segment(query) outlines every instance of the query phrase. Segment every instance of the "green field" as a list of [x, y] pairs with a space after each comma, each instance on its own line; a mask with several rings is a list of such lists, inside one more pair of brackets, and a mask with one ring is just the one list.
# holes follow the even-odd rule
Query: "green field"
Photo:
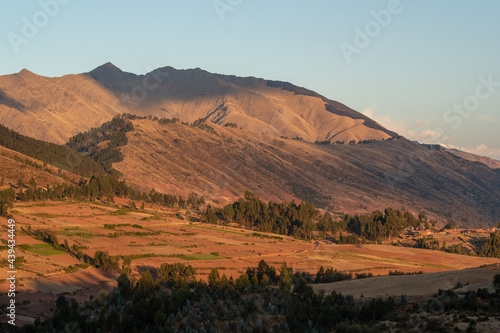
[[65, 229], [61, 231], [56, 231], [60, 234], [67, 236], [78, 236], [84, 238], [91, 238], [96, 236], [97, 235], [95, 232], [91, 232], [75, 227], [71, 227], [73, 228], [65, 228]]
[[225, 259], [227, 258], [218, 255], [212, 254], [196, 254], [194, 255], [182, 255], [178, 256], [178, 258], [186, 260], [206, 260], [221, 259]]
[[187, 225], [187, 227], [192, 227], [201, 229], [210, 230], [222, 233], [227, 233], [239, 235], [244, 236], [250, 237], [253, 235], [247, 234], [249, 233], [235, 231], [222, 229], [220, 228], [210, 227], [199, 225]]
[[34, 244], [26, 246], [28, 245], [23, 246], [23, 249], [32, 253], [44, 256], [48, 256], [60, 254], [62, 254], [65, 252], [54, 249], [51, 245], [47, 244]]

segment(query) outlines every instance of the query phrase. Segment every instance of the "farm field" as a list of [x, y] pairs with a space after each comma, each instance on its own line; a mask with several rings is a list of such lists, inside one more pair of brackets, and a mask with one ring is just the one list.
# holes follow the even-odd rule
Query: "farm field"
[[476, 290], [479, 288], [487, 288], [490, 292], [494, 292], [492, 281], [494, 276], [500, 273], [500, 265], [495, 265], [478, 268], [474, 268], [457, 271], [445, 271], [441, 272], [417, 275], [379, 276], [367, 279], [360, 279], [324, 284], [316, 284], [312, 285], [314, 290], [318, 291], [322, 290], [328, 294], [334, 291], [344, 294], [352, 295], [357, 298], [362, 297], [374, 298], [375, 297], [398, 297], [402, 295], [413, 296], [428, 296], [438, 292], [439, 289], [446, 290], [456, 288], [457, 292], [465, 292], [469, 290]]
[[[453, 271], [500, 263], [500, 259], [463, 256], [442, 252], [389, 245], [337, 245], [327, 241], [307, 241], [279, 235], [263, 233], [231, 226], [208, 225], [198, 222], [198, 213], [147, 204], [143, 210], [132, 210], [127, 208], [128, 201], [116, 197], [114, 204], [99, 202], [56, 202], [15, 204], [12, 210], [17, 228], [16, 240], [18, 247], [16, 255], [25, 259], [18, 269], [17, 300], [20, 304], [18, 310], [20, 321], [31, 322], [37, 317], [48, 317], [55, 308], [55, 302], [59, 294], [66, 293], [81, 301], [98, 294], [100, 290], [109, 290], [116, 286], [116, 274], [106, 273], [84, 264], [73, 255], [54, 247], [28, 234], [37, 230], [48, 230], [55, 233], [60, 244], [67, 243], [70, 248], [76, 243], [82, 250], [83, 254], [93, 258], [96, 251], [106, 251], [112, 256], [132, 256], [132, 273], [137, 277], [148, 269], [154, 274], [161, 263], [182, 262], [193, 266], [197, 272], [197, 278], [205, 280], [213, 267], [218, 267], [222, 274], [235, 278], [245, 272], [248, 267], [255, 267], [261, 259], [278, 268], [284, 260], [296, 271], [316, 273], [321, 266], [328, 267], [344, 272], [387, 275], [389, 271], [435, 273], [445, 276], [429, 274], [405, 276], [378, 277], [325, 286], [315, 285], [316, 290], [336, 290], [356, 296], [376, 296], [384, 290], [389, 294], [413, 294], [406, 289], [413, 285], [429, 287], [435, 281], [441, 282], [434, 285], [440, 288], [442, 284], [453, 287], [457, 281], [464, 283], [472, 281], [474, 277], [461, 279]], [[0, 284], [0, 303], [6, 303], [8, 284], [4, 282]], [[469, 270], [488, 275], [477, 280], [491, 282], [491, 272]], [[6, 269], [1, 269], [0, 280], [5, 282], [7, 277]], [[6, 258], [7, 250], [2, 247], [2, 258]], [[393, 283], [396, 278], [408, 283]]]

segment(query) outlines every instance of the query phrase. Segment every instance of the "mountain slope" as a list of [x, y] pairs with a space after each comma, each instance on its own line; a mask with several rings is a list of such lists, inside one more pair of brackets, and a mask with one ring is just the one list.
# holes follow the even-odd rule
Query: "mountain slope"
[[64, 143], [72, 136], [83, 130], [98, 126], [119, 113], [114, 106], [118, 103], [117, 98], [111, 93], [104, 89], [91, 78], [84, 74], [76, 75], [69, 75], [58, 78], [51, 78], [39, 76], [27, 70], [23, 70], [19, 73], [0, 77], [0, 123], [20, 133], [37, 139], [60, 144]]
[[175, 117], [188, 122], [192, 122], [200, 118], [205, 118], [217, 124], [234, 123], [246, 130], [278, 136], [298, 137], [310, 142], [319, 141], [356, 141], [389, 139], [397, 135], [363, 115], [339, 103], [327, 99], [314, 92], [298, 87], [286, 82], [272, 81], [250, 77], [244, 78], [209, 73], [200, 69], [178, 70], [171, 67], [160, 68], [146, 75], [136, 75], [124, 72], [108, 63], [92, 71], [88, 74], [109, 90], [114, 92], [123, 102], [124, 106], [129, 108], [130, 113], [142, 115], [152, 115], [168, 118]]
[[81, 176], [62, 170], [52, 165], [44, 163], [43, 161], [35, 159], [15, 151], [0, 146], [0, 176], [4, 183], [0, 183], [0, 189], [10, 188], [13, 184], [16, 187], [20, 178], [27, 185], [32, 177], [39, 186], [45, 187], [47, 185], [54, 186], [70, 182], [77, 183], [81, 178]]
[[313, 92], [288, 83], [254, 78], [243, 78], [209, 73], [200, 69], [178, 70], [171, 67], [159, 68], [146, 75], [137, 75], [124, 72], [109, 62], [86, 74], [70, 75], [53, 78], [39, 76], [26, 70], [19, 73], [0, 77], [0, 123], [22, 134], [50, 142], [63, 143], [79, 132], [98, 126], [118, 114], [129, 113], [142, 116], [149, 115], [167, 118], [175, 117], [187, 122], [193, 122], [202, 117], [218, 124], [232, 123], [255, 133], [263, 133], [279, 137], [299, 138], [308, 141], [354, 142], [374, 140], [384, 140], [394, 138], [397, 134], [386, 129], [372, 120], [340, 103], [332, 101]]
[[[484, 166], [464, 160], [457, 159], [442, 149], [429, 149], [404, 139], [374, 142], [356, 145], [325, 145], [277, 138], [269, 135], [257, 135], [248, 131], [203, 123], [194, 127], [179, 123], [161, 124], [148, 120], [132, 120], [135, 130], [127, 134], [130, 142], [121, 148], [125, 160], [113, 166], [122, 173], [126, 181], [145, 190], [155, 189], [183, 194], [193, 191], [223, 202], [232, 201], [246, 190], [250, 190], [267, 200], [289, 200], [295, 198], [312, 202], [336, 212], [357, 213], [383, 209], [389, 206], [397, 207], [406, 206], [416, 212], [425, 211], [431, 215], [471, 226], [491, 225], [500, 219], [500, 174]], [[416, 163], [398, 164], [404, 156], [409, 162], [411, 157]]]
[[46, 142], [31, 138], [20, 134], [1, 125], [0, 126], [0, 146], [16, 151], [22, 154], [42, 161], [47, 164], [84, 176], [98, 175], [104, 173], [103, 167], [97, 163], [91, 158], [78, 153], [76, 149], [69, 148], [69, 147]]
[[447, 149], [449, 148], [445, 149], [452, 154], [459, 157], [470, 161], [483, 163], [492, 169], [500, 169], [500, 161], [498, 161], [488, 157], [476, 155], [459, 150], [455, 149]]

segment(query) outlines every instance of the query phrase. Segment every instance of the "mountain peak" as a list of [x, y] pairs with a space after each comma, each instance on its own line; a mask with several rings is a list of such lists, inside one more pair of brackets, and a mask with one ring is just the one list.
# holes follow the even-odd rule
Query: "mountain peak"
[[108, 62], [96, 68], [90, 72], [88, 73], [91, 74], [101, 74], [99, 73], [106, 74], [110, 75], [109, 74], [114, 72], [117, 73], [122, 73], [124, 72], [112, 63], [110, 62]]
[[25, 68], [23, 68], [18, 74], [22, 76], [29, 76], [36, 75], [36, 74], [32, 72]]

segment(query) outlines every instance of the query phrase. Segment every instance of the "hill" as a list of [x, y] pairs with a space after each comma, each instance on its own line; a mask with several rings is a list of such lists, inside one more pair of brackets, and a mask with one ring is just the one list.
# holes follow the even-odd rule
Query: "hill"
[[63, 143], [79, 132], [98, 126], [116, 115], [126, 112], [142, 116], [149, 115], [167, 118], [178, 118], [183, 121], [192, 122], [202, 117], [218, 124], [231, 124], [256, 133], [264, 133], [279, 137], [299, 138], [306, 141], [353, 142], [372, 140], [385, 140], [398, 136], [369, 118], [340, 103], [328, 99], [316, 93], [289, 83], [255, 78], [244, 78], [214, 74], [199, 69], [177, 70], [171, 67], [160, 68], [145, 75], [138, 75], [124, 72], [108, 62], [86, 74], [70, 75], [53, 78], [39, 76], [25, 69], [19, 73], [0, 77], [0, 123], [22, 134], [50, 142]]
[[483, 156], [481, 156], [469, 153], [460, 150], [454, 149], [445, 149], [449, 152], [454, 155], [459, 157], [470, 161], [482, 163], [486, 165], [492, 169], [500, 169], [500, 161], [487, 157]]
[[39, 186], [55, 186], [59, 184], [67, 183], [68, 181], [77, 182], [81, 177], [53, 166], [42, 161], [30, 157], [4, 147], [0, 146], [0, 175], [1, 179], [0, 184], [0, 189], [9, 188], [13, 185], [16, 187], [20, 178], [26, 185], [33, 178], [38, 185]]
[[24, 155], [40, 160], [45, 164], [49, 164], [64, 170], [85, 176], [97, 175], [104, 173], [104, 168], [91, 158], [83, 155], [73, 148], [37, 140], [20, 134], [1, 125], [0, 126], [0, 146], [16, 151]]
[[114, 107], [118, 102], [114, 95], [96, 83], [92, 78], [85, 74], [69, 75], [57, 78], [50, 78], [37, 75], [25, 69], [16, 74], [3, 76], [0, 77], [0, 123], [5, 126], [19, 133], [41, 140], [56, 143], [63, 144], [72, 136], [81, 131], [100, 125], [119, 113]]
[[[416, 213], [424, 210], [430, 217], [467, 226], [490, 226], [500, 220], [500, 169], [492, 170], [484, 165], [457, 158], [440, 147], [423, 146], [410, 142], [348, 107], [293, 84], [250, 77], [246, 78], [208, 73], [200, 69], [178, 70], [171, 67], [160, 68], [142, 76], [124, 72], [108, 63], [86, 74], [70, 75], [57, 78], [45, 78], [25, 70], [17, 74], [0, 77], [0, 123], [30, 137], [58, 143], [71, 141], [68, 146], [88, 155], [110, 174], [121, 175], [129, 183], [149, 192], [150, 188], [185, 195], [193, 191], [221, 203], [231, 202], [249, 189], [266, 200], [304, 200], [336, 213], [364, 213], [378, 209], [407, 207]], [[125, 112], [150, 119], [133, 119], [134, 130], [115, 126], [109, 120]], [[175, 118], [179, 121], [158, 121], [158, 118]], [[88, 135], [76, 135], [93, 128]], [[95, 129], [105, 123], [108, 128]]]
[[114, 168], [122, 173], [125, 180], [147, 192], [153, 187], [158, 191], [172, 192], [185, 195], [193, 191], [224, 204], [242, 195], [245, 190], [250, 190], [266, 200], [289, 200], [293, 198], [308, 201], [334, 212], [356, 213], [369, 212], [391, 206], [395, 208], [405, 206], [415, 212], [424, 211], [431, 216], [469, 226], [491, 226], [500, 219], [500, 174], [483, 165], [457, 158], [438, 147], [421, 146], [402, 138], [354, 145], [327, 145], [277, 138], [270, 135], [256, 135], [249, 131], [201, 122], [190, 126], [179, 122], [161, 122], [144, 119], [134, 119], [133, 124], [134, 130], [127, 133], [128, 143], [120, 148], [124, 158], [122, 162], [113, 164]]
[[178, 70], [171, 67], [160, 68], [146, 75], [135, 75], [123, 72], [112, 64], [108, 63], [90, 72], [91, 76], [109, 90], [114, 92], [131, 109], [130, 113], [170, 118], [174, 117], [191, 123], [202, 117], [218, 124], [232, 123], [250, 131], [278, 136], [297, 137], [310, 142], [321, 141], [343, 142], [387, 139], [398, 135], [386, 129], [369, 118], [340, 103], [328, 99], [314, 92], [286, 82], [272, 81], [251, 77], [241, 77], [213, 74], [200, 69]]

